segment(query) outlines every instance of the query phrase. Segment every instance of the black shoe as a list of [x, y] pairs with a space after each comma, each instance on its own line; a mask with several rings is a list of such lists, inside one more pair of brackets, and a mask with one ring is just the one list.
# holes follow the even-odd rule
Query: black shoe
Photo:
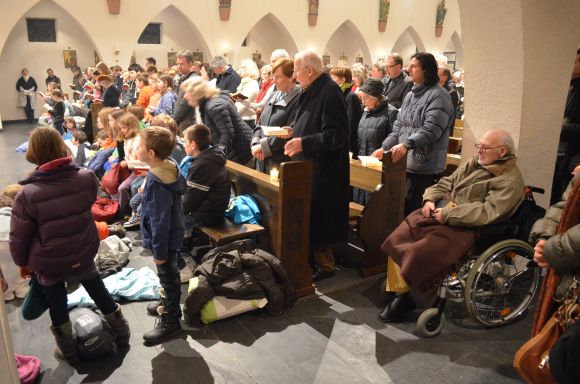
[[314, 267], [314, 271], [312, 277], [313, 281], [316, 282], [332, 277], [335, 275], [335, 271], [324, 271], [319, 268]]
[[398, 295], [389, 303], [386, 306], [383, 310], [379, 315], [379, 319], [384, 322], [395, 322], [399, 321], [405, 317], [403, 316], [417, 307], [409, 292], [407, 292], [402, 294]]
[[173, 336], [178, 333], [182, 330], [179, 318], [172, 316], [167, 313], [162, 313], [156, 321], [154, 329], [145, 333], [143, 336], [144, 341], [148, 344], [158, 344], [168, 340]]

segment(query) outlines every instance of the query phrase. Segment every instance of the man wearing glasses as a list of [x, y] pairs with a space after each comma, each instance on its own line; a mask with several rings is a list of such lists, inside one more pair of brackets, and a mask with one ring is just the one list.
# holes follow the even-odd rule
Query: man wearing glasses
[[310, 230], [310, 242], [313, 254], [314, 268], [313, 279], [317, 281], [334, 275], [335, 264], [331, 245], [347, 240], [348, 232], [349, 182], [349, 162], [348, 147], [349, 131], [345, 100], [341, 89], [323, 70], [322, 59], [315, 51], [299, 51], [294, 58], [294, 77], [303, 89], [298, 102], [297, 112], [292, 128], [287, 127], [289, 140], [284, 146], [284, 154], [295, 160], [311, 161], [313, 167]]
[[400, 109], [405, 96], [411, 89], [413, 85], [413, 83], [409, 76], [403, 72], [403, 59], [399, 54], [394, 53], [388, 57], [386, 63], [387, 81], [385, 84], [383, 95], [388, 98], [388, 103], [398, 109]]
[[[448, 267], [447, 263], [461, 256], [471, 248], [476, 238], [471, 229], [506, 220], [515, 212], [524, 198], [524, 184], [522, 175], [516, 164], [516, 154], [513, 141], [508, 132], [495, 128], [485, 133], [476, 147], [477, 153], [472, 159], [460, 165], [452, 175], [443, 177], [434, 185], [425, 190], [422, 209], [412, 212], [398, 228], [390, 235], [382, 246], [382, 250], [389, 255], [387, 291], [396, 293], [393, 299], [378, 316], [384, 322], [399, 321], [405, 313], [414, 309], [415, 304], [409, 293], [410, 288], [423, 284], [429, 276], [438, 276]], [[457, 238], [448, 236], [449, 228], [458, 228], [454, 234], [461, 233], [461, 241]], [[412, 232], [413, 244], [408, 244], [404, 240]], [[444, 239], [453, 239], [452, 245]], [[429, 228], [423, 233], [420, 228]], [[393, 265], [394, 260], [401, 269]], [[422, 259], [429, 259], [428, 264]]]

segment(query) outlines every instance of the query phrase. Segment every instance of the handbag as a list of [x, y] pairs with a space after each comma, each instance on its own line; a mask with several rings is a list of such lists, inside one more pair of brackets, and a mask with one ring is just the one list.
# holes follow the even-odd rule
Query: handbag
[[42, 290], [35, 276], [33, 275], [30, 280], [29, 285], [29, 290], [23, 302], [21, 309], [24, 320], [33, 320], [39, 317], [47, 310], [49, 306], [47, 301], [43, 294]]
[[522, 379], [529, 384], [534, 384], [538, 383], [547, 384], [557, 383], [551, 371], [550, 364], [550, 353], [553, 347], [564, 333], [580, 316], [580, 306], [576, 289], [579, 285], [576, 276], [573, 282], [561, 305], [542, 328], [541, 331], [519, 348], [514, 357], [513, 363], [514, 367]]
[[110, 170], [102, 177], [101, 184], [101, 189], [110, 195], [114, 195], [118, 193], [118, 189], [122, 182], [130, 176], [131, 170], [126, 167], [121, 167], [120, 164], [114, 164]]

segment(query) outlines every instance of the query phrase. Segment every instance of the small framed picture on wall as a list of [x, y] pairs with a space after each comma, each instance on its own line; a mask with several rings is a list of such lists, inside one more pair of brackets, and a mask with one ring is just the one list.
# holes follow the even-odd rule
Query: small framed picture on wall
[[177, 52], [171, 51], [173, 52], [168, 52], [167, 56], [168, 58], [168, 67], [170, 68], [176, 65], [177, 65]]
[[63, 52], [64, 64], [65, 68], [70, 68], [77, 65], [77, 59], [76, 50], [63, 50]]
[[261, 62], [261, 53], [259, 52], [255, 52], [253, 53], [252, 54], [252, 60], [257, 64]]
[[192, 51], [193, 58], [193, 62], [198, 61], [203, 63], [203, 52], [197, 51], [193, 52]]
[[323, 66], [325, 66], [325, 67], [330, 65], [330, 55], [323, 55], [322, 58], [323, 62]]
[[360, 55], [356, 57], [355, 62], [357, 63], [364, 64], [364, 60], [363, 56], [360, 56]]

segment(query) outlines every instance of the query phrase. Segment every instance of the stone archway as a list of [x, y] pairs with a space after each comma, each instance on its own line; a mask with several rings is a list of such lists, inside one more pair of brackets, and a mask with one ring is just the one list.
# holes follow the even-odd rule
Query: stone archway
[[260, 57], [263, 62], [269, 63], [271, 53], [276, 49], [285, 49], [292, 56], [299, 50], [291, 34], [281, 20], [271, 13], [267, 13], [254, 24], [247, 34], [243, 42], [240, 42], [240, 48], [237, 55], [238, 61]]
[[135, 51], [137, 63], [142, 63], [146, 57], [152, 56], [156, 58], [158, 68], [168, 67], [168, 52], [176, 52], [186, 49], [196, 53], [201, 53], [204, 62], [211, 62], [212, 53], [204, 37], [192, 21], [178, 8], [174, 5], [170, 5], [165, 8], [149, 21], [149, 23], [161, 23], [161, 44], [135, 44]]
[[[330, 56], [330, 63], [334, 65], [340, 60], [345, 61], [348, 65], [352, 65], [358, 60], [362, 59], [365, 64], [372, 65], [372, 58], [367, 44], [360, 31], [350, 19], [348, 19], [341, 24], [330, 37], [323, 52], [324, 55]], [[341, 57], [346, 57], [346, 60], [341, 60]]]
[[[4, 76], [0, 77], [0, 86], [6, 90], [13, 90], [20, 73], [21, 68], [27, 67], [39, 86], [39, 90], [45, 90], [46, 68], [52, 68], [57, 76], [61, 78], [64, 93], [68, 92], [66, 84], [72, 82], [72, 73], [65, 66], [63, 55], [63, 50], [76, 50], [77, 63], [81, 66], [94, 65], [94, 52], [100, 53], [93, 40], [82, 24], [77, 21], [65, 8], [51, 0], [44, 0], [37, 3], [23, 14], [13, 27], [6, 40], [0, 58], [0, 68], [5, 69]], [[28, 42], [26, 18], [39, 18], [56, 19], [56, 29], [57, 37], [56, 42]], [[16, 106], [18, 92], [1, 92], [0, 97], [0, 105], [3, 105], [2, 118], [6, 120], [22, 119], [23, 114]], [[31, 47], [35, 53], [34, 60], [22, 56], [22, 47]], [[44, 112], [41, 102], [37, 109], [37, 114]]]
[[394, 44], [391, 50], [392, 53], [399, 53], [403, 57], [404, 63], [407, 63], [412, 55], [417, 52], [425, 51], [425, 47], [423, 42], [416, 30], [411, 26], [410, 26], [405, 29], [397, 39]]

